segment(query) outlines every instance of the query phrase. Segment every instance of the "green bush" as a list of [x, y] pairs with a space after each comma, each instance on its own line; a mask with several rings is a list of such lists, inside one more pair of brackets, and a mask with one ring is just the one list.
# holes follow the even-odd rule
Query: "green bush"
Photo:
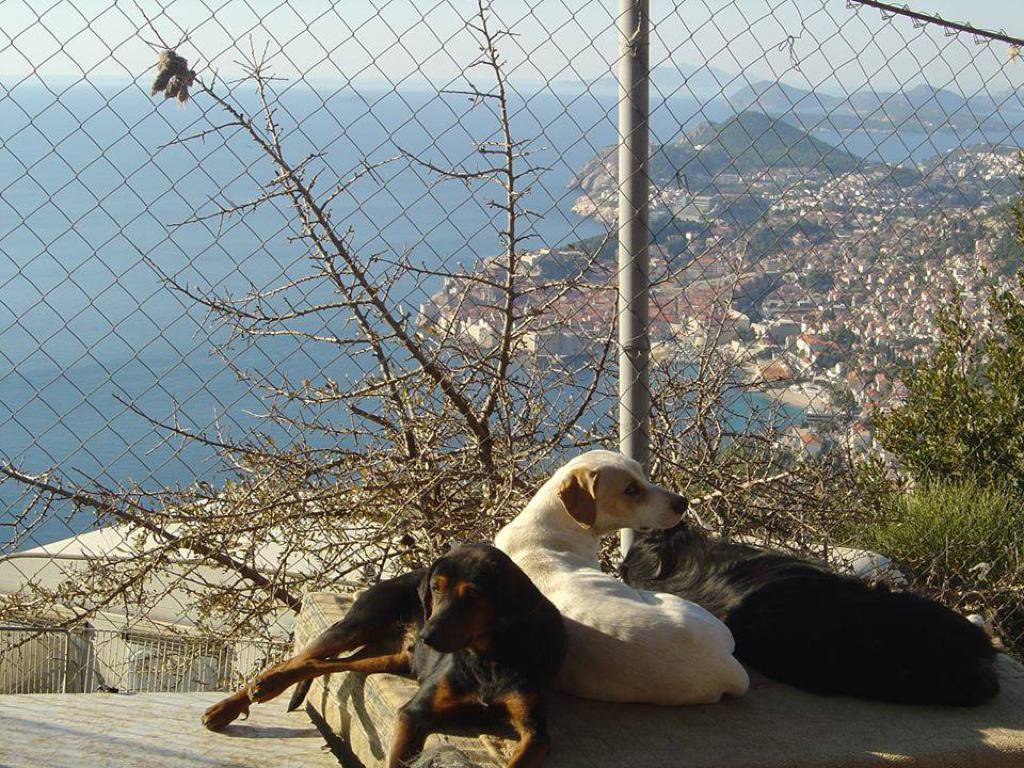
[[889, 556], [907, 575], [915, 589], [934, 596], [963, 613], [978, 612], [989, 620], [1010, 651], [1019, 657], [1024, 656], [1024, 609], [1020, 603], [1024, 578], [1024, 505], [1017, 494], [1004, 488], [967, 482], [933, 482], [902, 494], [893, 494], [865, 521], [855, 537], [861, 545]]
[[959, 580], [974, 581], [968, 574], [986, 571], [990, 578], [996, 579], [1020, 573], [1021, 543], [1024, 539], [1024, 506], [1016, 495], [993, 487], [980, 487], [972, 483], [939, 484], [934, 483], [895, 497], [862, 532], [864, 544], [914, 568], [917, 572], [927, 572], [947, 582]]

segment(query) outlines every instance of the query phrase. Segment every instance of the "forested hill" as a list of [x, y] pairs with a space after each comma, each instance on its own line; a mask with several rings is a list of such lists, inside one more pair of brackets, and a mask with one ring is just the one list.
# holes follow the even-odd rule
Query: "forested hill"
[[[756, 111], [743, 111], [722, 122], [706, 122], [685, 133], [671, 143], [651, 146], [651, 179], [658, 186], [706, 186], [706, 180], [724, 174], [748, 175], [771, 169], [804, 168], [827, 171], [833, 174], [843, 173], [863, 165], [862, 161], [844, 150], [814, 137], [784, 121]], [[615, 186], [615, 147], [607, 147], [583, 167], [579, 176], [580, 186], [591, 195]]]

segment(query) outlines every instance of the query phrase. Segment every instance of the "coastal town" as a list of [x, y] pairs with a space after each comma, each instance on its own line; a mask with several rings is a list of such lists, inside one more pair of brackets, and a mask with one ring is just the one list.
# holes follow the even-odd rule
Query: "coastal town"
[[[689, 174], [686, 184], [652, 174], [651, 325], [652, 352], [656, 360], [677, 359], [682, 367], [711, 350], [719, 364], [734, 367], [737, 381], [764, 396], [765, 407], [781, 402], [794, 417], [784, 426], [782, 442], [798, 456], [815, 458], [836, 447], [858, 452], [879, 450], [871, 430], [871, 413], [899, 401], [905, 391], [900, 372], [927, 352], [935, 339], [937, 314], [957, 294], [969, 315], [984, 313], [984, 294], [993, 281], [1006, 281], [1020, 264], [1003, 206], [1012, 196], [1021, 165], [1017, 151], [980, 145], [940, 155], [918, 169], [863, 162], [837, 174], [832, 167], [777, 163], [739, 173], [727, 163], [717, 174]], [[616, 307], [613, 248], [599, 240], [571, 246], [535, 249], [518, 256], [516, 314], [524, 329], [513, 346], [522, 353], [567, 358], [589, 355], [605, 336]], [[420, 308], [419, 325], [446, 328], [487, 349], [497, 343], [507, 261], [483, 259], [468, 274], [452, 276]], [[575, 212], [607, 223], [615, 220], [615, 183], [609, 154], [583, 168]]]

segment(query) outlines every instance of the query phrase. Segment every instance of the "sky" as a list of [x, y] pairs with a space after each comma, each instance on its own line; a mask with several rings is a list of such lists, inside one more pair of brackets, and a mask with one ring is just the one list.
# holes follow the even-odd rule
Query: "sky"
[[[35, 76], [52, 79], [136, 78], [154, 61], [149, 43], [177, 43], [186, 29], [190, 36], [179, 52], [226, 77], [239, 74], [238, 58], [252, 43], [260, 50], [266, 45], [275, 73], [286, 78], [304, 77], [311, 82], [387, 82], [407, 85], [450, 82], [478, 55], [478, 41], [464, 22], [477, 5], [471, 0], [75, 0], [0, 0], [0, 85], [10, 88]], [[653, 29], [651, 56], [653, 64], [684, 71], [693, 66], [711, 66], [740, 82], [773, 79], [837, 93], [863, 87], [894, 88], [922, 81], [971, 93], [982, 87], [1002, 91], [1024, 85], [1024, 56], [1011, 62], [1005, 43], [977, 45], [967, 36], [948, 38], [938, 29], [920, 30], [908, 19], [883, 20], [876, 9], [848, 7], [846, 0], [650, 0]], [[492, 24], [515, 33], [499, 42], [513, 80], [518, 84], [590, 82], [613, 72], [617, 55], [614, 0], [496, 0]], [[1023, 0], [920, 0], [911, 4], [915, 9], [1024, 37], [1024, 16], [1011, 10]]]

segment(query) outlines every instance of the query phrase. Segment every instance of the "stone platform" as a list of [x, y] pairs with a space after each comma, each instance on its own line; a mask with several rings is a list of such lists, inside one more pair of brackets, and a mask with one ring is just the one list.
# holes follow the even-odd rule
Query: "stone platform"
[[250, 721], [233, 723], [222, 733], [211, 733], [201, 726], [200, 719], [204, 709], [223, 697], [224, 693], [152, 693], [140, 694], [77, 693], [0, 695], [0, 768], [300, 768], [339, 768], [339, 760], [328, 748], [322, 735], [303, 712], [286, 713], [286, 698], [261, 706]]
[[[925, 768], [1024, 768], [1024, 668], [1004, 655], [998, 661], [1004, 691], [992, 704], [972, 709], [899, 706], [808, 694], [753, 674], [751, 690], [745, 697], [710, 706], [668, 708], [640, 705], [613, 705], [558, 695], [551, 711], [552, 751], [545, 768], [872, 768], [909, 765]], [[372, 768], [382, 765], [397, 709], [413, 694], [415, 683], [389, 675], [338, 674], [315, 681], [307, 705], [339, 736], [347, 754], [344, 763]], [[342, 616], [351, 600], [347, 596], [319, 593], [306, 596], [297, 626], [297, 644], [302, 645]], [[468, 754], [474, 763], [488, 768], [503, 766], [512, 742], [498, 734], [459, 733], [432, 737], [428, 745], [447, 742]], [[252, 718], [258, 720], [262, 707], [255, 707]]]

